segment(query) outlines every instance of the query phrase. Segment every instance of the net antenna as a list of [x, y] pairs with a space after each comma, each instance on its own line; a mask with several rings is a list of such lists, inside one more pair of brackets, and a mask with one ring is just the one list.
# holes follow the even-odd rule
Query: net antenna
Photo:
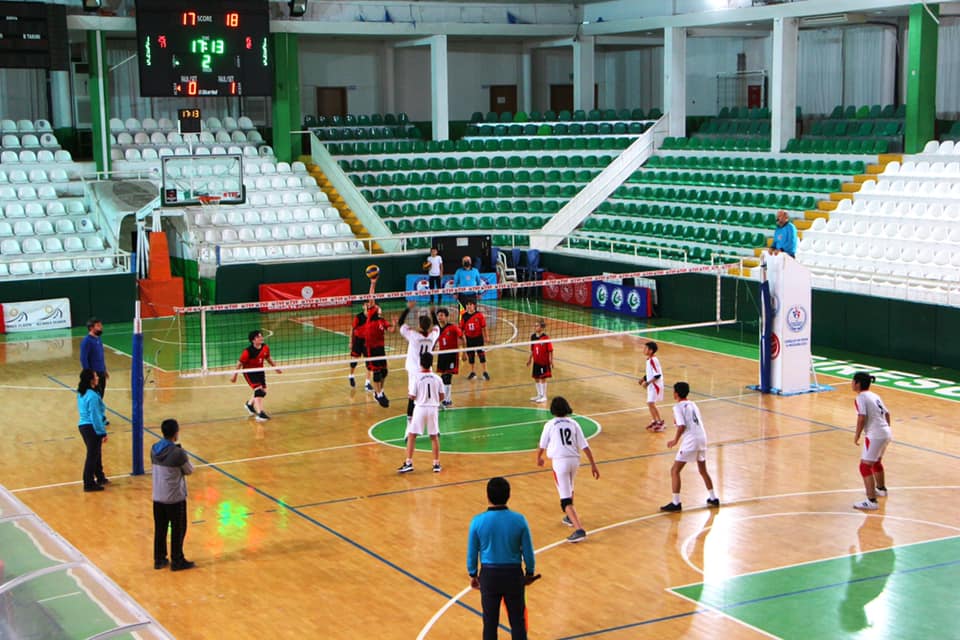
[[132, 434], [132, 466], [131, 475], [144, 475], [143, 439], [144, 427], [143, 418], [144, 384], [143, 331], [142, 332], [141, 302], [136, 300], [133, 327], [131, 375], [131, 387], [132, 403], [131, 412]]
[[[719, 297], [731, 288], [721, 286], [728, 271], [737, 272], [736, 263], [615, 274], [501, 283], [459, 288], [444, 287], [441, 307], [447, 308], [450, 323], [458, 323], [463, 308], [453, 295], [477, 297], [479, 310], [485, 315], [489, 339], [483, 350], [526, 347], [533, 323], [543, 317], [548, 321], [550, 339], [556, 343], [675, 330], [726, 326], [737, 322], [734, 305], [723, 305]], [[358, 359], [350, 355], [354, 320], [372, 296], [368, 294], [175, 308], [180, 376], [191, 377], [213, 374], [233, 375], [250, 331], [257, 329], [263, 333], [274, 362], [283, 369], [340, 367]], [[647, 288], [622, 283], [656, 277], [661, 297], [672, 288], [671, 279], [703, 275], [698, 291], [696, 309], [679, 324], [652, 317], [652, 298]], [[394, 323], [410, 299], [419, 303], [415, 313], [408, 314], [407, 322], [415, 326], [420, 315], [429, 314], [430, 291], [416, 288], [409, 291], [381, 292], [374, 296], [384, 318]], [[396, 331], [385, 334], [386, 360], [397, 360], [406, 358], [406, 344]], [[734, 311], [728, 319], [722, 316], [724, 309], [734, 307]]]

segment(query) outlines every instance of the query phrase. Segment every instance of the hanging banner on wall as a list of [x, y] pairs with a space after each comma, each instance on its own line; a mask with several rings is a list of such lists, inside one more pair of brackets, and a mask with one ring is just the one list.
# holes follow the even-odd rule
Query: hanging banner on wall
[[259, 289], [259, 301], [298, 300], [308, 300], [328, 297], [347, 296], [351, 295], [351, 282], [349, 278], [332, 280], [260, 284]]
[[52, 299], [14, 302], [6, 302], [0, 305], [3, 321], [0, 327], [0, 333], [8, 333], [43, 330], [70, 328], [71, 315], [69, 298]]
[[652, 316], [652, 298], [650, 289], [598, 281], [593, 281], [592, 286], [592, 308], [646, 318]]
[[566, 285], [560, 286], [550, 285], [548, 281], [567, 278], [570, 276], [562, 275], [547, 271], [544, 271], [542, 278], [546, 283], [543, 288], [543, 299], [584, 307], [591, 307], [592, 303], [592, 291], [590, 283], [586, 282], [579, 282], [573, 285]]

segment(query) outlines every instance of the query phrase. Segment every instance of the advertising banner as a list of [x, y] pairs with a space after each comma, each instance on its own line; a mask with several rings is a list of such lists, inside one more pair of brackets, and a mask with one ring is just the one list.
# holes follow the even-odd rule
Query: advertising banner
[[259, 289], [259, 301], [306, 300], [337, 296], [349, 296], [351, 292], [351, 282], [349, 278], [334, 280], [260, 284]]
[[51, 299], [16, 302], [6, 302], [0, 305], [2, 312], [3, 322], [0, 328], [7, 333], [57, 329], [69, 329], [71, 325], [70, 300], [66, 298]]
[[605, 282], [593, 281], [592, 286], [592, 307], [596, 309], [629, 315], [636, 317], [646, 318], [652, 316], [652, 298], [650, 290], [643, 287], [627, 286]]
[[[431, 295], [430, 291], [429, 276], [422, 274], [406, 274], [405, 290], [421, 292], [422, 294], [408, 298], [424, 304], [429, 304]], [[496, 273], [480, 273], [481, 280], [484, 284], [493, 285], [497, 284]], [[496, 290], [487, 290], [478, 296], [478, 300], [496, 300], [497, 296]], [[442, 284], [443, 289], [453, 288], [454, 275], [443, 275]], [[441, 304], [452, 304], [455, 300], [452, 294], [442, 294]]]
[[590, 283], [585, 282], [581, 282], [574, 285], [553, 286], [547, 281], [568, 278], [569, 276], [562, 275], [547, 271], [545, 271], [542, 276], [542, 280], [547, 282], [543, 288], [543, 299], [584, 307], [592, 307], [592, 289]]

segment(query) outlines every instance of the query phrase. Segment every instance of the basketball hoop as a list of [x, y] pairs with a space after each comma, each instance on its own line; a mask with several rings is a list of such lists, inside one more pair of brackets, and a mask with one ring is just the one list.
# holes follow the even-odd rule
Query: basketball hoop
[[197, 195], [197, 199], [200, 203], [202, 209], [208, 209], [219, 208], [221, 199], [221, 196], [217, 195]]

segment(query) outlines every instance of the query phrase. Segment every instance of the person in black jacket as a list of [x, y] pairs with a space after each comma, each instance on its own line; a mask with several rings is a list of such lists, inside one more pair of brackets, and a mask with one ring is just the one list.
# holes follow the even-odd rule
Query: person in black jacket
[[[174, 418], [162, 421], [161, 429], [164, 438], [151, 447], [151, 454], [153, 489], [153, 511], [155, 528], [154, 543], [154, 569], [161, 569], [169, 564], [173, 572], [193, 568], [195, 563], [184, 558], [183, 544], [187, 528], [187, 490], [185, 477], [194, 471], [187, 452], [178, 444], [179, 424]], [[167, 547], [166, 542], [168, 526], [171, 530], [171, 562], [167, 558]]]

